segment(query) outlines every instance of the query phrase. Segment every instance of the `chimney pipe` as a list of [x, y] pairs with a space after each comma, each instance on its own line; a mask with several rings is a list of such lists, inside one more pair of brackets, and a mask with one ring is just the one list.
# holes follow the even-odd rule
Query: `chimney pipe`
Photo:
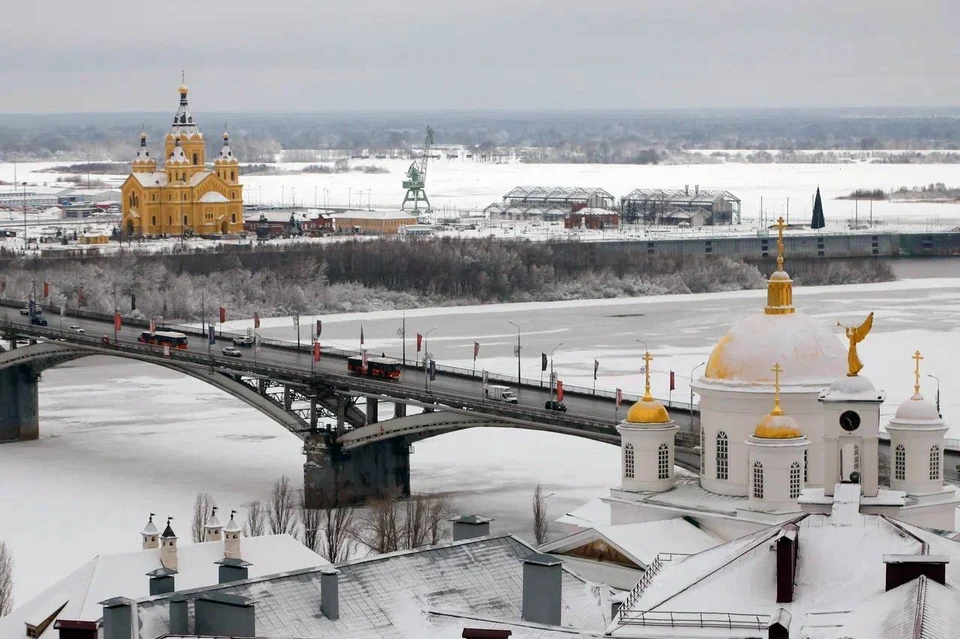
[[214, 591], [205, 594], [195, 600], [195, 634], [199, 636], [230, 637], [256, 637], [255, 609], [253, 601], [247, 598]]
[[340, 572], [333, 568], [326, 568], [321, 571], [321, 611], [323, 615], [332, 620], [339, 620], [339, 605], [338, 586]]
[[131, 604], [135, 601], [124, 597], [116, 597], [100, 602], [103, 607], [103, 639], [130, 639], [133, 630], [132, 625], [132, 611]]
[[699, 186], [700, 185], [696, 184], [694, 194], [697, 195], [698, 195], [699, 191]]
[[219, 566], [218, 575], [218, 584], [224, 584], [248, 579], [248, 567], [252, 564], [241, 559], [233, 558], [225, 558], [214, 563]]
[[522, 618], [529, 622], [561, 626], [562, 574], [561, 560], [549, 555], [538, 553], [533, 553], [523, 559]]
[[776, 546], [776, 571], [777, 593], [777, 603], [791, 603], [793, 599], [798, 547], [798, 537], [799, 529], [796, 524], [790, 523], [783, 526], [775, 542]]
[[175, 576], [179, 571], [161, 567], [145, 574], [149, 577], [149, 594], [152, 596], [170, 593], [175, 591]]
[[947, 555], [891, 555], [883, 555], [886, 572], [886, 580], [885, 591], [891, 590], [916, 579], [922, 575], [945, 586], [945, 574], [946, 564], [950, 561]]
[[450, 520], [453, 524], [452, 529], [453, 541], [456, 542], [490, 535], [490, 523], [494, 519], [480, 515], [465, 515], [458, 518]]
[[689, 195], [689, 184], [685, 184], [685, 188], [684, 189], [685, 195]]
[[170, 599], [169, 608], [169, 633], [172, 635], [189, 635], [188, 608], [188, 600], [182, 596], [175, 596]]

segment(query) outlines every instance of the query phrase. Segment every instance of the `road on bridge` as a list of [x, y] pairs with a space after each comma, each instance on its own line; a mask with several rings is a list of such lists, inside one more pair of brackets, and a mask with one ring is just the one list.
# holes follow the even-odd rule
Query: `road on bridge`
[[[299, 352], [295, 349], [263, 344], [257, 353], [252, 347], [240, 347], [242, 358], [229, 358], [222, 355], [222, 348], [233, 344], [229, 333], [221, 340], [218, 336], [216, 345], [209, 346], [207, 338], [196, 334], [188, 334], [188, 350], [195, 355], [209, 352], [216, 360], [236, 366], [237, 359], [267, 365], [276, 365], [301, 370], [306, 374], [310, 374], [313, 358], [307, 348]], [[401, 389], [406, 388], [422, 392], [425, 387], [440, 393], [457, 395], [467, 398], [480, 399], [482, 392], [482, 383], [480, 379], [438, 372], [435, 381], [427, 382], [424, 370], [407, 366], [403, 372], [403, 379], [395, 384]], [[617, 418], [622, 419], [630, 406], [626, 401], [615, 416], [615, 400], [605, 397], [566, 393], [564, 399], [569, 415], [588, 418], [613, 426]], [[46, 318], [50, 324], [45, 328], [61, 331], [66, 338], [76, 334], [70, 327], [75, 326], [82, 328], [86, 337], [106, 336], [112, 341], [115, 335], [112, 321], [49, 314]], [[520, 406], [540, 410], [551, 415], [543, 406], [550, 398], [549, 388], [521, 386], [518, 393]], [[347, 374], [346, 357], [325, 352], [316, 366], [317, 373]], [[13, 327], [30, 331], [29, 319], [16, 308], [0, 307], [0, 321], [12, 323]], [[121, 341], [134, 341], [145, 329], [139, 326], [123, 326], [117, 335]], [[673, 416], [682, 425], [687, 425], [690, 415], [681, 413]], [[514, 382], [510, 387], [518, 389]]]

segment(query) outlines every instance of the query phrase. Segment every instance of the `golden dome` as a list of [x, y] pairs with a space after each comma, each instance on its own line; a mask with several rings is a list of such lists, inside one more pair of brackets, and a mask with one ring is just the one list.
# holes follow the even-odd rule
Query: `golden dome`
[[791, 417], [781, 414], [777, 414], [771, 413], [764, 417], [756, 427], [753, 436], [757, 438], [766, 439], [790, 439], [802, 437], [803, 435], [798, 426], [797, 422]]
[[188, 88], [185, 84], [181, 84], [179, 87], [179, 94], [184, 95], [188, 93]]
[[670, 422], [670, 417], [664, 406], [651, 397], [646, 396], [632, 405], [627, 414], [625, 422], [637, 424], [662, 424]]

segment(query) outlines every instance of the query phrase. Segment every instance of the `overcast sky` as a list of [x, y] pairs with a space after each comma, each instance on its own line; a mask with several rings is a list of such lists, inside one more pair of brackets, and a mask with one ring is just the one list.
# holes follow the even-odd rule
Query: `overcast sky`
[[960, 0], [231, 0], [125, 0], [9, 0], [0, 23], [0, 112], [103, 111], [167, 111], [174, 109], [181, 68], [185, 71], [196, 111], [316, 111], [448, 109], [907, 106], [955, 106], [960, 104]]

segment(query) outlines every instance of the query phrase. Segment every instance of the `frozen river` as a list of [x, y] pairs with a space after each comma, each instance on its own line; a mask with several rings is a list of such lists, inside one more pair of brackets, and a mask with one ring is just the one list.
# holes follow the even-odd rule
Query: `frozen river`
[[[17, 596], [22, 600], [97, 553], [138, 549], [138, 532], [149, 512], [174, 516], [182, 536], [188, 535], [191, 500], [197, 491], [211, 492], [222, 506], [232, 508], [266, 496], [272, 481], [284, 473], [299, 482], [303, 468], [299, 440], [242, 403], [195, 380], [149, 366], [102, 358], [92, 358], [45, 372], [41, 386], [41, 438], [34, 442], [0, 446], [0, 465], [6, 478], [0, 496], [0, 537], [9, 543], [17, 559]], [[642, 339], [655, 355], [653, 383], [656, 395], [667, 396], [667, 372], [676, 371], [676, 399], [686, 398], [691, 368], [706, 359], [711, 347], [735, 319], [763, 308], [763, 291], [738, 293], [419, 310], [407, 312], [408, 356], [412, 355], [415, 333], [432, 329], [428, 346], [440, 363], [471, 365], [473, 341], [481, 342], [479, 368], [515, 373], [516, 322], [521, 328], [524, 376], [539, 376], [539, 355], [556, 347], [555, 366], [565, 383], [592, 384], [592, 361], [600, 360], [600, 387], [638, 391]], [[529, 499], [538, 480], [546, 485], [552, 517], [606, 492], [618, 480], [618, 454], [614, 447], [558, 435], [506, 429], [465, 431], [418, 442], [412, 460], [412, 484], [415, 491], [450, 493], [459, 512], [489, 514], [497, 519], [492, 529], [530, 535]], [[871, 310], [876, 312], [874, 330], [859, 349], [868, 375], [889, 394], [883, 412], [886, 417], [912, 392], [912, 352], [919, 348], [924, 354], [924, 373], [938, 375], [944, 385], [943, 411], [947, 420], [960, 426], [960, 396], [950, 357], [960, 351], [960, 260], [903, 263], [904, 280], [884, 284], [796, 289], [796, 306], [830, 324], [858, 322]], [[401, 312], [324, 317], [324, 344], [356, 347], [362, 322], [368, 349], [400, 356]], [[296, 338], [289, 318], [264, 318], [263, 331], [267, 336]], [[933, 397], [936, 385], [924, 377], [924, 392]]]

